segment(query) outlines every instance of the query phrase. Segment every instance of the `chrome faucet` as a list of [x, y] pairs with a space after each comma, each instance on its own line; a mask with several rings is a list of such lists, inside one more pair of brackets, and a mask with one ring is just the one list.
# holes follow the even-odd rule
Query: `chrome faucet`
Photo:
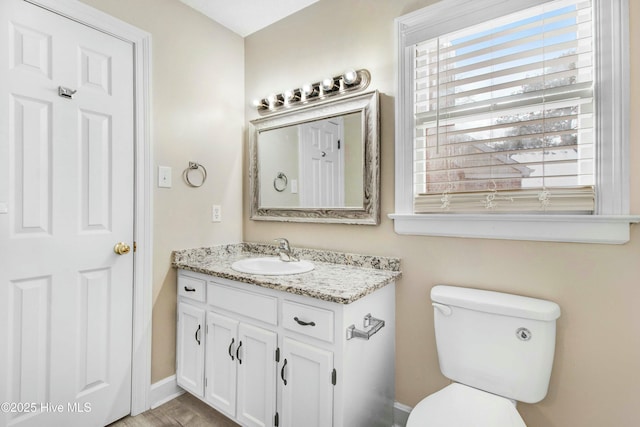
[[278, 254], [281, 261], [288, 262], [296, 262], [300, 260], [293, 255], [289, 242], [286, 238], [278, 238], [273, 240], [278, 243]]

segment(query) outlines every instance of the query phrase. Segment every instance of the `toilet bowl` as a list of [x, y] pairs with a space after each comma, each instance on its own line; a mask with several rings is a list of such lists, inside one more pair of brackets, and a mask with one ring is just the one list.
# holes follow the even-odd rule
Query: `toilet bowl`
[[425, 398], [414, 407], [409, 417], [406, 427], [526, 427], [513, 402], [509, 399], [457, 383], [454, 383]]
[[412, 410], [406, 427], [527, 427], [516, 408], [516, 401], [535, 403], [541, 401], [547, 394], [555, 350], [556, 320], [561, 314], [558, 304], [549, 301], [515, 295], [475, 289], [438, 285], [431, 290], [437, 351], [440, 369], [444, 376], [453, 381], [450, 385], [420, 401]]

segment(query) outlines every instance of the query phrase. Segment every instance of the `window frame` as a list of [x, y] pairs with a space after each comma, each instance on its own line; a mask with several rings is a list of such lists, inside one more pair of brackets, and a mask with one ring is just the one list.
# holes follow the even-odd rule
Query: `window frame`
[[628, 0], [593, 0], [596, 52], [595, 58], [596, 80], [594, 87], [596, 111], [596, 211], [591, 215], [541, 214], [503, 214], [499, 213], [473, 214], [415, 214], [413, 210], [413, 145], [414, 131], [413, 102], [414, 48], [415, 44], [453, 31], [551, 1], [545, 0], [443, 0], [396, 19], [395, 28], [397, 57], [396, 76], [397, 90], [395, 114], [395, 213], [389, 215], [394, 221], [395, 231], [400, 234], [544, 241], [621, 244], [630, 240], [629, 224], [640, 222], [640, 215], [629, 215], [629, 89], [630, 85]]

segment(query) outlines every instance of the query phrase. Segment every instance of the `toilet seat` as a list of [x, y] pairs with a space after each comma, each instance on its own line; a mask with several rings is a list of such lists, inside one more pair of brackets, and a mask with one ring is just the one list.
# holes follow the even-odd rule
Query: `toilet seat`
[[527, 427], [517, 411], [514, 404], [509, 399], [456, 383], [452, 384], [420, 401], [411, 412], [406, 427]]

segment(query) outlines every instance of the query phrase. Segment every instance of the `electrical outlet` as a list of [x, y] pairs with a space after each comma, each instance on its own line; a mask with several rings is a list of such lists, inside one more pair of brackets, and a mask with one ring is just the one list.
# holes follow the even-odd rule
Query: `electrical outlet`
[[221, 222], [221, 206], [219, 205], [212, 205], [212, 222]]

